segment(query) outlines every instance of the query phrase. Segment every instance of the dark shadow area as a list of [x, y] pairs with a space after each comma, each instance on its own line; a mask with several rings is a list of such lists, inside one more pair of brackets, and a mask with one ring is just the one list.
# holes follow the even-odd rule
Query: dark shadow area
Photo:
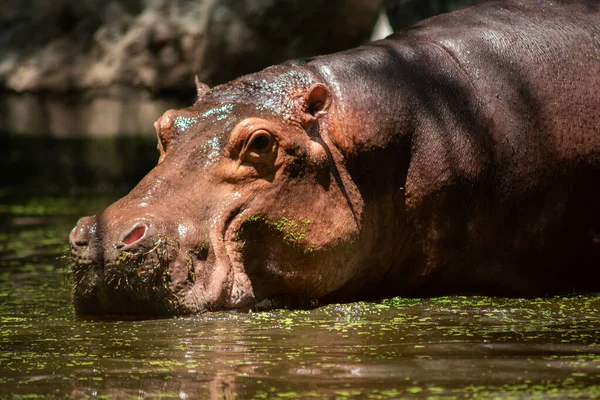
[[50, 137], [37, 137], [7, 134], [1, 134], [3, 145], [0, 151], [0, 190], [6, 192], [41, 195], [67, 194], [79, 190], [105, 192], [125, 192], [130, 189], [155, 166], [158, 158], [155, 138], [137, 137], [120, 137], [101, 139], [58, 139]]
[[406, 28], [422, 20], [436, 15], [450, 12], [476, 4], [490, 0], [385, 0], [384, 2], [387, 14], [394, 31]]
[[242, 0], [222, 0], [214, 3], [207, 28], [207, 41], [199, 72], [200, 78], [211, 86], [224, 83], [238, 76], [259, 71], [264, 68], [291, 59], [329, 53], [355, 47], [367, 41], [375, 24], [381, 4], [380, 0], [363, 1], [359, 0], [313, 0], [308, 2], [304, 0], [263, 1], [258, 8], [254, 1]]

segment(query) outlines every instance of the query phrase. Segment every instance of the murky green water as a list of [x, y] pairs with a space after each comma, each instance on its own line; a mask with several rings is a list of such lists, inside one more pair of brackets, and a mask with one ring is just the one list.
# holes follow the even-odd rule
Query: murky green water
[[85, 320], [74, 317], [59, 260], [68, 234], [78, 216], [95, 212], [113, 200], [115, 196], [91, 194], [58, 198], [15, 198], [5, 191], [0, 197], [0, 398], [181, 398], [222, 399], [311, 398], [360, 399], [419, 398], [425, 399], [600, 398], [600, 296], [569, 297], [531, 300], [480, 298], [394, 299], [376, 303], [358, 303], [328, 306], [309, 311], [276, 311], [246, 314], [219, 313], [192, 317], [151, 320]]

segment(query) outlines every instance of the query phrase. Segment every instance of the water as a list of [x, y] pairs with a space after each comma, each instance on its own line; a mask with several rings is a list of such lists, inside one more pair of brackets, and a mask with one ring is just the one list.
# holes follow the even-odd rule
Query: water
[[147, 320], [82, 319], [74, 316], [59, 257], [65, 252], [65, 240], [78, 216], [93, 213], [113, 201], [116, 195], [91, 193], [59, 197], [16, 197], [4, 190], [0, 196], [0, 398], [154, 398], [255, 399], [280, 398], [389, 399], [394, 398], [447, 399], [461, 398], [494, 399], [600, 398], [600, 295], [539, 299], [465, 298], [393, 299], [375, 303], [332, 305], [307, 311], [277, 310], [251, 314], [217, 313], [198, 316]]

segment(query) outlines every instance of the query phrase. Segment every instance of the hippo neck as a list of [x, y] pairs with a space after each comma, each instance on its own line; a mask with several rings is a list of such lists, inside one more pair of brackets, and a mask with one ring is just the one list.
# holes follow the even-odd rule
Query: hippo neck
[[[435, 43], [424, 41], [402, 41], [387, 39], [353, 50], [324, 58], [318, 57], [307, 64], [329, 85], [336, 99], [336, 117], [339, 121], [342, 138], [337, 144], [345, 158], [346, 168], [365, 203], [365, 218], [374, 225], [371, 251], [382, 255], [377, 261], [388, 264], [389, 271], [403, 272], [403, 282], [394, 281], [394, 291], [408, 293], [415, 290], [426, 278], [428, 272], [422, 269], [410, 271], [405, 270], [407, 264], [424, 265], [419, 255], [424, 253], [426, 235], [419, 234], [419, 223], [431, 205], [427, 203], [439, 192], [468, 196], [488, 171], [489, 159], [489, 145], [486, 138], [486, 121], [472, 84], [450, 53]], [[468, 213], [467, 209], [455, 211], [458, 216]], [[453, 204], [469, 204], [454, 198]], [[411, 254], [405, 254], [407, 248], [411, 248]]]

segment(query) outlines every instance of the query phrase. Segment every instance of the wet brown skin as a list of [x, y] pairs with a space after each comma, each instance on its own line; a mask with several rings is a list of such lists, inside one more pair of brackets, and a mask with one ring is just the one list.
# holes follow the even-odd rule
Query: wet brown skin
[[95, 216], [82, 218], [70, 236], [74, 278], [73, 301], [78, 314], [182, 314], [252, 306], [264, 299], [345, 301], [393, 296], [426, 296], [452, 294], [531, 296], [600, 290], [600, 196], [600, 5], [591, 1], [488, 3], [459, 12], [433, 18], [381, 41], [346, 52], [283, 64], [211, 89], [198, 82], [198, 101], [188, 109], [167, 111], [156, 123], [161, 161], [128, 195]]

